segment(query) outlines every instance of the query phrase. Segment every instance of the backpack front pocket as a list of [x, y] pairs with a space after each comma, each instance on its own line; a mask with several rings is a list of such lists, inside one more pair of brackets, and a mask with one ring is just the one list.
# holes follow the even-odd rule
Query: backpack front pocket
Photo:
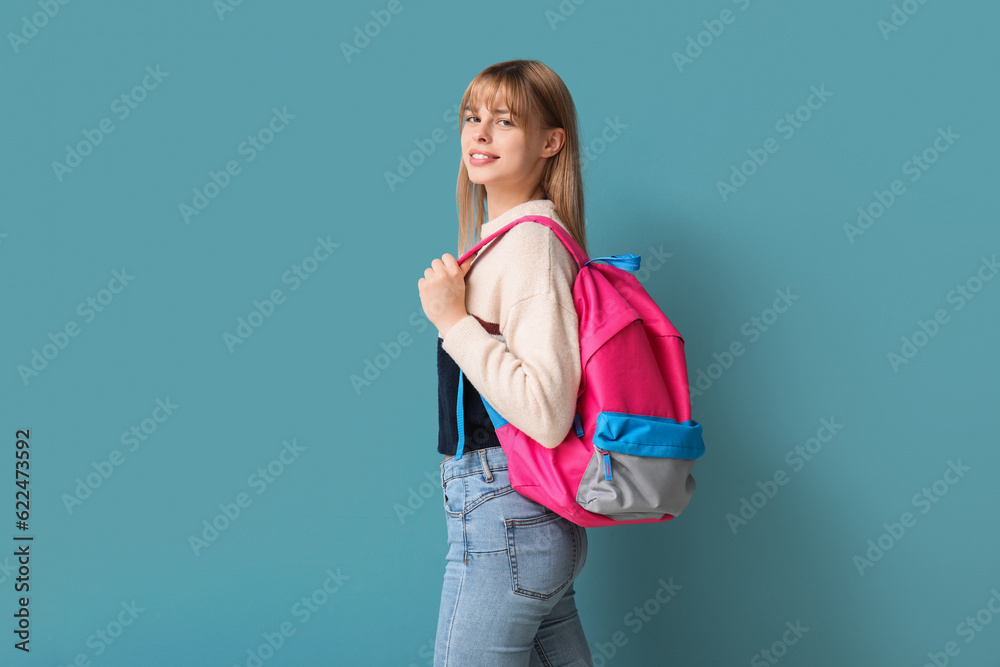
[[695, 481], [690, 473], [696, 460], [704, 453], [700, 424], [692, 420], [681, 422], [668, 418], [619, 412], [603, 411], [598, 414], [593, 442], [595, 450], [589, 462], [577, 493], [577, 502], [586, 510], [611, 517], [616, 520], [658, 519], [667, 514], [678, 516], [688, 504], [695, 489]]

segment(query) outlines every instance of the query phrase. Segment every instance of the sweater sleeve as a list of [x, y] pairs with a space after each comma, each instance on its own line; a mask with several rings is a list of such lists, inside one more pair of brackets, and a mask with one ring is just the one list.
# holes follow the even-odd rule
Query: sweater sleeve
[[460, 367], [473, 385], [502, 417], [545, 447], [553, 448], [560, 444], [572, 428], [581, 376], [578, 321], [569, 284], [520, 300], [509, 307], [501, 329], [506, 345], [489, 334], [471, 314], [453, 325], [442, 341], [442, 346]]

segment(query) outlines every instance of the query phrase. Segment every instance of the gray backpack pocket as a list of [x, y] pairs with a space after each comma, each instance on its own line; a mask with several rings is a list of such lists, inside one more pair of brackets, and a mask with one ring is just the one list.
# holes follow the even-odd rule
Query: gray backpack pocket
[[616, 520], [659, 519], [665, 514], [677, 516], [686, 508], [695, 490], [695, 480], [690, 474], [695, 462], [704, 452], [700, 424], [692, 420], [678, 422], [669, 418], [610, 411], [603, 411], [598, 414], [593, 442], [595, 451], [589, 462], [577, 493], [577, 502], [586, 510], [611, 517]]

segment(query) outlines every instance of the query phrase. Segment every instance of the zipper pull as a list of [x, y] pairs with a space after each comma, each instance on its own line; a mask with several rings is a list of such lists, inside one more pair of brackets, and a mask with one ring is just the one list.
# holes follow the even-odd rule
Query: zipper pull
[[610, 455], [607, 451], [601, 450], [603, 453], [604, 466], [605, 474], [605, 479], [609, 481], [613, 479], [611, 469], [611, 460]]

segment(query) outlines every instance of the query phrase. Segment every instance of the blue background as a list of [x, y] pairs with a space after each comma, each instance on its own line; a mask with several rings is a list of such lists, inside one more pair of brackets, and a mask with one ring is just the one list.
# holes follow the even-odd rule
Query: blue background
[[[756, 665], [772, 650], [789, 665], [922, 665], [954, 641], [949, 665], [995, 666], [1000, 647], [998, 548], [997, 331], [1000, 282], [984, 264], [997, 250], [996, 3], [897, 2], [897, 31], [890, 2], [528, 3], [409, 2], [391, 16], [385, 3], [244, 2], [223, 12], [210, 2], [56, 4], [13, 0], [2, 7], [3, 216], [0, 231], [3, 505], [8, 522], [0, 559], [0, 664], [249, 665], [268, 633], [294, 628], [264, 665], [430, 665], [447, 544], [439, 472], [434, 328], [422, 313], [416, 283], [432, 259], [456, 250], [457, 103], [470, 80], [488, 64], [514, 58], [539, 58], [561, 75], [575, 98], [588, 157], [584, 173], [591, 255], [641, 254], [640, 279], [685, 338], [689, 373], [707, 375], [692, 403], [707, 444], [691, 506], [675, 522], [588, 530], [591, 552], [577, 585], [580, 614], [598, 665]], [[31, 652], [14, 650], [15, 534], [31, 534]], [[15, 431], [30, 428], [30, 530], [14, 529]], [[844, 230], [898, 178], [906, 189], [859, 235]], [[294, 116], [250, 162], [239, 146], [271, 123], [276, 108]], [[779, 148], [731, 193], [718, 189], [770, 137]], [[224, 340], [277, 288], [284, 297], [241, 344]], [[240, 168], [196, 216], [180, 213], [232, 159]], [[104, 118], [115, 126], [70, 172], [53, 167], [98, 127]], [[150, 68], [163, 72], [124, 119], [115, 100], [141, 85]], [[374, 16], [392, 19], [352, 55], [342, 50]], [[305, 621], [294, 605], [321, 589], [331, 571], [338, 579]], [[131, 451], [121, 435], [146, 420], [147, 438]], [[915, 181], [906, 164], [926, 151], [935, 160]], [[654, 602], [661, 579], [681, 587], [668, 604]], [[779, 289], [796, 297], [783, 313], [770, 312]], [[224, 527], [200, 548], [191, 545], [212, 521]], [[778, 123], [797, 110], [803, 120], [791, 136]], [[234, 520], [221, 518], [240, 495], [249, 502]], [[934, 139], [949, 129], [958, 138], [936, 153]], [[77, 308], [89, 298], [105, 300], [100, 313]], [[158, 423], [157, 399], [178, 406]], [[290, 280], [295, 265], [313, 269], [307, 280]], [[301, 448], [279, 464], [285, 441]], [[787, 453], [812, 445], [809, 461]], [[320, 238], [339, 246], [315, 255]], [[75, 323], [78, 335], [51, 343]], [[831, 439], [821, 419], [841, 425]]]

